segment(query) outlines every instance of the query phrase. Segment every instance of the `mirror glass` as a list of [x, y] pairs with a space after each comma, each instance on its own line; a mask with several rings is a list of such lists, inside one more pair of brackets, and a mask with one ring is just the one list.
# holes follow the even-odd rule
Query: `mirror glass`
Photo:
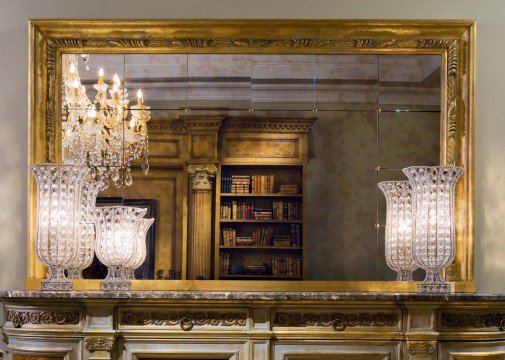
[[[271, 263], [277, 256], [303, 260], [303, 273], [286, 279], [323, 280], [395, 280], [396, 274], [388, 268], [384, 256], [385, 201], [377, 182], [388, 180], [406, 180], [400, 169], [412, 165], [435, 165], [440, 163], [441, 133], [441, 55], [335, 55], [185, 54], [63, 54], [63, 79], [68, 79], [71, 65], [79, 81], [79, 96], [88, 99], [72, 105], [63, 100], [63, 138], [68, 139], [73, 131], [65, 126], [72, 107], [82, 107], [83, 114], [99, 107], [95, 102], [100, 67], [108, 91], [113, 88], [114, 74], [118, 76], [121, 89], [127, 88], [128, 109], [137, 104], [137, 90], [141, 88], [143, 106], [149, 106], [151, 120], [147, 123], [150, 168], [147, 175], [143, 174], [140, 157], [131, 163], [131, 185], [117, 187], [112, 184], [99, 194], [98, 207], [112, 203], [146, 207], [156, 220], [153, 229], [148, 235], [148, 254], [145, 266], [137, 272], [137, 278], [152, 279], [162, 270], [162, 278], [184, 278], [187, 255], [186, 241], [188, 221], [187, 208], [188, 181], [184, 162], [176, 161], [173, 154], [185, 154], [187, 144], [167, 140], [159, 135], [160, 124], [177, 123], [181, 116], [198, 115], [254, 116], [262, 119], [316, 118], [308, 137], [306, 168], [291, 166], [272, 168], [264, 172], [243, 166], [235, 175], [275, 175], [274, 193], [279, 193], [281, 184], [290, 185], [306, 180], [305, 193], [292, 194], [290, 200], [294, 205], [303, 203], [305, 218], [280, 224], [268, 224], [275, 234], [292, 237], [298, 223], [305, 233], [303, 244], [288, 244], [279, 256], [275, 249], [233, 249], [213, 245], [212, 264], [217, 258], [215, 250], [229, 255], [230, 266], [242, 267], [259, 262]], [[235, 229], [237, 236], [253, 236], [255, 225], [232, 223], [213, 230], [213, 242], [220, 241], [223, 229]], [[104, 271], [97, 260], [84, 274], [89, 278], [103, 278]], [[272, 198], [250, 200], [260, 209], [273, 207]], [[220, 214], [217, 197], [213, 195], [213, 228]], [[255, 279], [271, 279], [272, 269], [268, 268], [267, 273], [249, 277]], [[229, 167], [219, 166], [217, 179], [223, 180]], [[72, 77], [63, 91], [63, 99], [69, 96]], [[70, 157], [64, 140], [62, 147], [64, 162]], [[234, 275], [220, 278], [248, 278], [240, 271]], [[183, 132], [172, 126], [171, 133], [182, 138]], [[214, 183], [213, 194], [223, 186]], [[415, 279], [422, 279], [422, 274], [415, 272]], [[213, 270], [212, 279], [220, 276]], [[221, 205], [228, 200], [221, 197]]]

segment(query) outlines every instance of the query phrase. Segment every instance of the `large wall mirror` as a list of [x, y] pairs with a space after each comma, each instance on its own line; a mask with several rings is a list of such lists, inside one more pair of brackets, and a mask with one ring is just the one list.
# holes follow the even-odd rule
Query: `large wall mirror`
[[[135, 157], [125, 168], [109, 168], [108, 187], [99, 193], [98, 206], [121, 203], [147, 207], [156, 224], [148, 236], [147, 263], [138, 271], [134, 289], [346, 290], [415, 291], [415, 283], [395, 283], [396, 274], [388, 268], [384, 254], [385, 200], [377, 185], [384, 180], [406, 180], [400, 169], [412, 165], [456, 164], [465, 166], [465, 178], [457, 189], [457, 258], [445, 276], [456, 284], [455, 291], [474, 291], [472, 222], [473, 52], [470, 22], [376, 24], [372, 22], [305, 21], [277, 23], [275, 36], [256, 21], [226, 22], [155, 22], [144, 28], [142, 22], [83, 22], [67, 35], [62, 22], [33, 22], [34, 36], [33, 92], [43, 105], [33, 102], [31, 160], [70, 163], [80, 157], [89, 164], [94, 161], [89, 154], [76, 154], [71, 146], [84, 135], [71, 126], [72, 112], [81, 111], [81, 124], [91, 109], [107, 117], [101, 105], [113, 103], [116, 83], [126, 111], [133, 112], [140, 103], [149, 112], [147, 125], [148, 155]], [[97, 258], [75, 288], [94, 289], [105, 270]], [[207, 166], [211, 187], [205, 201], [193, 193], [194, 174]], [[45, 272], [31, 250], [27, 288], [36, 287]], [[128, 158], [129, 128], [136, 126], [135, 119], [123, 124], [120, 132], [107, 134], [121, 138], [120, 159]], [[195, 241], [203, 236], [210, 245], [208, 252], [195, 252]], [[86, 135], [96, 141], [92, 120], [88, 122]], [[416, 270], [413, 280], [422, 280], [424, 273]], [[68, 96], [78, 95], [82, 101], [70, 102]]]

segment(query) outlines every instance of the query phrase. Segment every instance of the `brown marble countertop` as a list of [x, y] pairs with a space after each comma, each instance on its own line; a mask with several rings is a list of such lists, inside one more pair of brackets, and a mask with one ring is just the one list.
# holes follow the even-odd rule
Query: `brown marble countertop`
[[417, 301], [449, 301], [488, 301], [505, 302], [505, 294], [480, 294], [456, 293], [443, 295], [408, 293], [377, 293], [339, 292], [235, 292], [213, 291], [106, 291], [74, 291], [64, 292], [11, 290], [13, 291], [0, 291], [0, 299], [10, 300], [19, 299], [76, 299], [127, 300], [131, 299], [142, 300], [178, 300], [182, 301], [203, 300], [256, 301], [380, 301], [392, 302]]

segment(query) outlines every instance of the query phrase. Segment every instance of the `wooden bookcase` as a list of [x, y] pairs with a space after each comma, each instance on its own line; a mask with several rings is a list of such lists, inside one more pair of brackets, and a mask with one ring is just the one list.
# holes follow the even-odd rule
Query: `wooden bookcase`
[[[220, 135], [220, 164], [216, 177], [215, 197], [214, 262], [214, 279], [255, 280], [303, 280], [307, 269], [305, 250], [307, 227], [305, 221], [307, 154], [307, 136], [314, 119], [229, 118], [223, 126]], [[295, 185], [299, 186], [297, 193], [281, 193], [281, 185]], [[266, 263], [266, 269], [256, 267], [256, 273], [249, 266], [257, 266]], [[262, 232], [263, 237], [256, 236], [251, 240], [254, 232]], [[235, 240], [231, 240], [230, 232], [235, 232]], [[231, 184], [238, 185], [232, 192]], [[223, 212], [223, 208], [229, 208], [228, 212]], [[223, 235], [223, 231], [228, 231], [228, 235]], [[227, 267], [225, 256], [229, 258]], [[271, 211], [271, 217], [265, 212]], [[266, 176], [271, 176], [269, 183]], [[248, 184], [246, 178], [250, 179]]]

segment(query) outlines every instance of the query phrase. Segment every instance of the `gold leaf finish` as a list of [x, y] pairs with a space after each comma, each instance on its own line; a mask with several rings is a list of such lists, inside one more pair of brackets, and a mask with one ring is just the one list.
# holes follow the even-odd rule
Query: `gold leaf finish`
[[[61, 109], [61, 95], [59, 89], [61, 82], [61, 53], [72, 53], [195, 53], [328, 54], [438, 54], [442, 56], [442, 94], [443, 98], [442, 113], [443, 125], [441, 135], [442, 163], [465, 166], [465, 175], [457, 190], [456, 219], [457, 243], [457, 255], [454, 265], [455, 282], [470, 282], [474, 281], [473, 256], [473, 223], [474, 211], [473, 202], [474, 166], [473, 162], [474, 96], [475, 25], [473, 21], [458, 20], [254, 20], [35, 20], [30, 22], [31, 30], [30, 57], [31, 61], [30, 148], [29, 163], [42, 161], [55, 162], [60, 156], [59, 136]], [[44, 276], [44, 267], [37, 260], [34, 249], [34, 231], [30, 230], [28, 270], [28, 278], [36, 280]], [[29, 204], [30, 214], [29, 225], [33, 230], [35, 222], [35, 188], [30, 185]], [[153, 128], [178, 126], [184, 132], [184, 125], [152, 124]]]

